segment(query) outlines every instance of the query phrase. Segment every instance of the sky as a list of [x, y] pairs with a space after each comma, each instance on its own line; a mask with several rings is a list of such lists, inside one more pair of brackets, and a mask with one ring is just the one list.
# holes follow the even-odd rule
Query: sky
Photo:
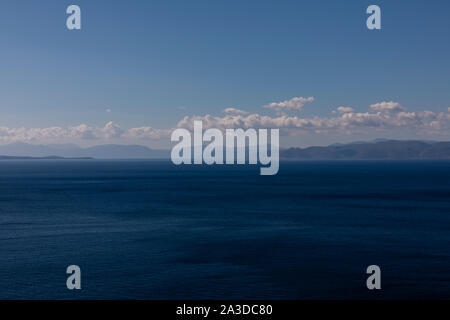
[[[0, 144], [20, 141], [31, 143], [75, 143], [84, 146], [108, 143], [139, 144], [157, 148], [170, 148], [170, 133], [177, 127], [191, 128], [193, 119], [203, 120], [205, 128], [280, 128], [282, 146], [307, 146], [383, 138], [441, 140], [450, 140], [450, 4], [449, 0], [343, 1], [328, 0], [306, 1], [195, 0], [191, 1], [86, 0], [2, 0], [0, 4]], [[81, 9], [82, 30], [68, 30], [66, 7], [76, 3]], [[381, 8], [381, 30], [368, 30], [366, 8], [374, 3]]]

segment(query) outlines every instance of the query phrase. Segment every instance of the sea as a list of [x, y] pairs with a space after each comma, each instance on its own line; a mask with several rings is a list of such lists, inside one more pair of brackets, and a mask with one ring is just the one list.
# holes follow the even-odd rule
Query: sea
[[[317, 161], [281, 162], [279, 173], [274, 176], [260, 176], [258, 166], [175, 166], [170, 161], [156, 160], [2, 160], [0, 164], [0, 299], [337, 299], [450, 299], [450, 161]], [[81, 290], [68, 290], [66, 283], [69, 265], [78, 265], [81, 271]], [[368, 290], [367, 285], [367, 266], [380, 266], [381, 290]]]

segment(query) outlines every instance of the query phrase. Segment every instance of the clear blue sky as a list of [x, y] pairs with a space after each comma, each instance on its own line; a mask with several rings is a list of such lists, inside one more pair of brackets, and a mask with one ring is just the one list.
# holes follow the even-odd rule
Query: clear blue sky
[[[263, 105], [296, 97], [314, 97], [315, 101], [302, 109], [301, 117], [326, 116], [338, 106], [350, 106], [365, 113], [370, 105], [382, 101], [397, 101], [409, 111], [431, 110], [445, 113], [450, 105], [450, 1], [421, 1], [358, 1], [354, 0], [336, 1], [286, 1], [206, 0], [179, 1], [27, 0], [2, 0], [0, 4], [0, 126], [27, 128], [57, 126], [66, 127], [84, 123], [91, 126], [103, 126], [110, 120], [124, 128], [151, 126], [157, 128], [170, 128], [186, 115], [219, 114], [226, 107], [240, 108], [252, 113], [270, 114], [270, 110], [261, 109]], [[82, 31], [70, 31], [65, 28], [66, 9], [69, 4], [78, 4], [82, 10]], [[378, 4], [382, 10], [382, 30], [370, 31], [365, 27], [366, 9], [369, 4]]]

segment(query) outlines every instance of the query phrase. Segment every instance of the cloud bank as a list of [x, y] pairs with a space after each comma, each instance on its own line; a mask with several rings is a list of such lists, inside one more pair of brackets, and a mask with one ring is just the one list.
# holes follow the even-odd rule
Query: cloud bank
[[336, 116], [326, 117], [316, 116], [305, 118], [283, 114], [274, 117], [255, 113], [244, 115], [234, 114], [221, 117], [210, 115], [186, 117], [178, 122], [177, 127], [192, 129], [193, 120], [202, 120], [204, 128], [217, 128], [221, 129], [232, 128], [282, 128], [286, 134], [297, 135], [310, 133], [319, 134], [355, 134], [362, 133], [372, 130], [380, 131], [401, 130], [411, 130], [426, 135], [448, 135], [450, 130], [450, 111], [444, 112], [434, 112], [428, 110], [409, 112], [398, 103], [390, 101], [372, 104], [367, 112], [356, 112], [352, 107], [339, 107], [332, 113]]
[[172, 130], [165, 130], [155, 129], [151, 127], [145, 127], [133, 128], [126, 130], [122, 129], [119, 125], [109, 121], [104, 127], [93, 127], [86, 124], [82, 124], [65, 128], [57, 126], [45, 128], [32, 128], [28, 129], [22, 128], [11, 128], [0, 125], [0, 141], [8, 143], [20, 141], [23, 142], [39, 142], [60, 141], [83, 140], [108, 140], [125, 138], [128, 139], [157, 139], [168, 136]]
[[18, 141], [31, 143], [46, 142], [65, 142], [94, 141], [102, 142], [115, 141], [132, 141], [138, 142], [169, 138], [172, 131], [176, 128], [183, 128], [192, 129], [194, 120], [202, 120], [204, 129], [215, 128], [224, 130], [230, 128], [279, 128], [284, 135], [301, 135], [308, 134], [331, 135], [344, 135], [366, 133], [373, 131], [394, 132], [412, 132], [425, 136], [429, 135], [448, 136], [450, 132], [450, 107], [446, 111], [438, 112], [428, 110], [416, 111], [409, 111], [398, 102], [384, 101], [372, 104], [365, 112], [357, 112], [354, 108], [341, 106], [334, 110], [331, 116], [323, 116], [301, 117], [297, 115], [288, 115], [280, 111], [286, 110], [293, 111], [301, 111], [305, 104], [314, 101], [313, 97], [305, 98], [297, 97], [281, 102], [266, 104], [263, 109], [270, 109], [276, 112], [276, 115], [266, 115], [258, 113], [252, 113], [236, 108], [227, 108], [222, 111], [226, 114], [216, 116], [208, 114], [199, 116], [186, 116], [182, 119], [172, 128], [159, 129], [147, 126], [125, 129], [113, 122], [108, 122], [102, 127], [90, 126], [84, 123], [74, 126], [64, 127], [56, 126], [44, 128], [10, 128], [6, 126], [0, 126], [0, 143], [9, 143]]

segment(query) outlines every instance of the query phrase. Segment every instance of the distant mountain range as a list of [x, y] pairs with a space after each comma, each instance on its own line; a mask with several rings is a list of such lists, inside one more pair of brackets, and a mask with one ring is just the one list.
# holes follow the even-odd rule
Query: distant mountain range
[[450, 159], [450, 142], [420, 141], [379, 140], [371, 142], [358, 142], [347, 144], [336, 144], [324, 147], [292, 148], [280, 151], [280, 159], [305, 160], [346, 160], [359, 159], [363, 160], [402, 159]]
[[[360, 141], [347, 144], [335, 144], [323, 147], [292, 148], [280, 150], [280, 158], [286, 160], [324, 160], [393, 159], [450, 159], [450, 142], [422, 141], [407, 141], [378, 139], [371, 142], [364, 142]], [[74, 144], [63, 144], [35, 145], [18, 142], [0, 146], [0, 159], [6, 159], [19, 158], [24, 159], [43, 158], [52, 159], [71, 158], [86, 159], [90, 158], [103, 159], [169, 159], [171, 150], [158, 150], [139, 145], [100, 145], [86, 148], [82, 148]]]
[[35, 145], [19, 142], [0, 146], [0, 155], [4, 156], [25, 157], [48, 157], [50, 156], [66, 158], [86, 158], [109, 159], [166, 159], [170, 157], [170, 151], [166, 150], [155, 150], [139, 145], [100, 145], [86, 148], [82, 148], [74, 144], [61, 144], [39, 145]]
[[8, 156], [0, 155], [0, 160], [62, 160], [66, 159], [79, 160], [85, 160], [94, 159], [90, 157], [84, 157], [68, 158], [56, 156], [37, 157], [21, 156]]

